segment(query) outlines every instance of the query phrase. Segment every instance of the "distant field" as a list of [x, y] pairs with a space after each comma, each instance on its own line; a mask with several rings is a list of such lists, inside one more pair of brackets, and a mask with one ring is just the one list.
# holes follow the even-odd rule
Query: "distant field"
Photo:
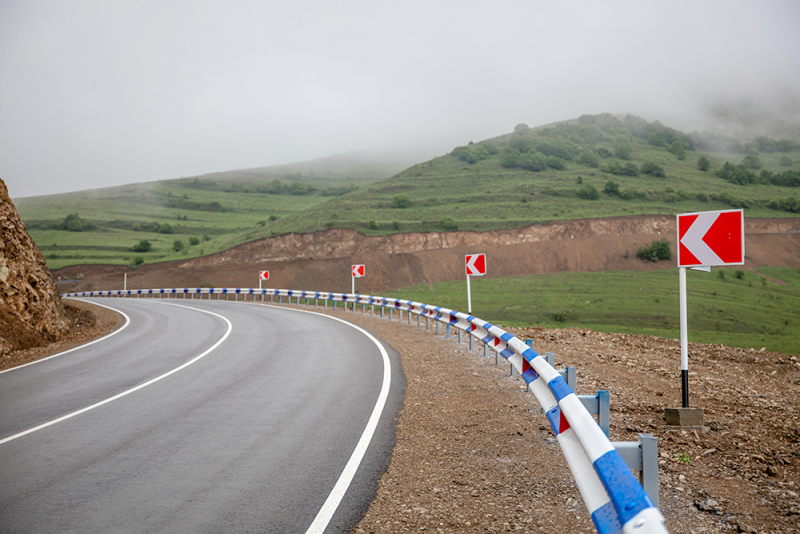
[[[581, 327], [601, 332], [653, 335], [668, 338], [679, 338], [679, 301], [677, 268], [663, 271], [639, 272], [564, 273], [511, 278], [472, 278], [472, 314], [494, 323], [517, 327], [541, 325], [550, 328]], [[712, 343], [759, 349], [763, 346], [774, 351], [800, 355], [800, 269], [760, 268], [758, 274], [731, 268], [714, 268], [711, 273], [687, 271], [687, 281], [689, 340], [693, 342]], [[408, 299], [467, 312], [466, 281], [435, 283], [433, 293], [426, 284], [390, 292], [387, 296]], [[783, 283], [777, 284], [766, 277]]]
[[[336, 227], [353, 229], [370, 236], [401, 232], [466, 230], [478, 231], [525, 226], [549, 221], [642, 214], [668, 214], [744, 207], [746, 217], [777, 217], [800, 216], [800, 145], [795, 141], [762, 138], [746, 143], [716, 136], [690, 135], [628, 116], [623, 122], [609, 115], [598, 115], [549, 127], [524, 129], [492, 139], [457, 147], [449, 154], [416, 164], [390, 177], [375, 175], [389, 168], [374, 162], [358, 167], [348, 160], [338, 160], [316, 173], [307, 165], [286, 168], [283, 172], [254, 169], [60, 195], [14, 200], [34, 240], [43, 250], [50, 268], [86, 263], [128, 264], [138, 256], [146, 263], [206, 255], [250, 241], [291, 232], [310, 232]], [[73, 232], [56, 228], [72, 212], [97, 226], [96, 230]], [[716, 176], [725, 163], [742, 166], [737, 181]], [[153, 251], [135, 256], [125, 251], [144, 238], [153, 244]], [[153, 231], [154, 223], [173, 225], [174, 235]], [[185, 245], [180, 251], [172, 249], [177, 239]], [[700, 159], [707, 159], [708, 170], [700, 170]], [[200, 239], [199, 245], [187, 246], [191, 238]], [[788, 176], [785, 180], [772, 180], [775, 175]], [[685, 143], [686, 149], [676, 150], [676, 144]]]

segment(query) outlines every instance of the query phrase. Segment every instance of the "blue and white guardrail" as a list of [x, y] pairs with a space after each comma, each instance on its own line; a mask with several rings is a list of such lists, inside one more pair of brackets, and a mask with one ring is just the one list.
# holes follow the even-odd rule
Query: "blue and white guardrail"
[[406, 300], [366, 295], [274, 289], [234, 288], [172, 288], [82, 292], [63, 294], [62, 297], [175, 297], [192, 298], [196, 295], [226, 295], [262, 296], [296, 298], [328, 301], [358, 304], [376, 306], [404, 311], [448, 324], [465, 332], [482, 341], [513, 365], [528, 385], [542, 407], [556, 436], [588, 510], [599, 534], [656, 534], [668, 532], [664, 524], [664, 518], [607, 437], [560, 374], [540, 355], [522, 341], [499, 327], [476, 317], [449, 309]]

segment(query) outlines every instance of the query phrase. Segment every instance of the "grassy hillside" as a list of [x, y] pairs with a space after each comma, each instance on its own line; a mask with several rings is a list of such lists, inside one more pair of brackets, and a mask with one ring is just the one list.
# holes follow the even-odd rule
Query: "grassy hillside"
[[[742, 207], [748, 217], [792, 216], [800, 212], [800, 143], [762, 138], [744, 144], [736, 140], [702, 134], [688, 134], [628, 115], [623, 121], [605, 113], [534, 130], [519, 124], [512, 134], [459, 147], [450, 154], [417, 164], [385, 180], [341, 162], [316, 172], [254, 169], [62, 195], [27, 198], [15, 202], [35, 241], [41, 247], [51, 269], [71, 264], [152, 262], [203, 255], [261, 238], [288, 232], [308, 232], [333, 227], [347, 227], [369, 234], [437, 230], [483, 230], [515, 227], [554, 220], [638, 214], [665, 214]], [[135, 253], [129, 249], [145, 238], [153, 244], [151, 252]], [[65, 217], [76, 212], [85, 224], [73, 224], [73, 231], [64, 229]], [[174, 233], [159, 233], [164, 224], [171, 224]], [[181, 241], [183, 249], [174, 250], [175, 241]]]
[[[643, 272], [562, 273], [510, 278], [473, 278], [471, 285], [473, 314], [492, 323], [519, 327], [539, 325], [551, 328], [580, 327], [610, 333], [647, 334], [668, 338], [679, 338], [679, 298], [677, 270]], [[772, 351], [800, 354], [800, 338], [796, 335], [800, 319], [800, 269], [760, 268], [759, 274], [732, 268], [716, 268], [710, 273], [687, 271], [689, 341], [759, 349], [763, 346]], [[466, 312], [466, 281], [434, 283], [434, 291], [425, 285], [393, 291], [388, 296], [428, 303]]]

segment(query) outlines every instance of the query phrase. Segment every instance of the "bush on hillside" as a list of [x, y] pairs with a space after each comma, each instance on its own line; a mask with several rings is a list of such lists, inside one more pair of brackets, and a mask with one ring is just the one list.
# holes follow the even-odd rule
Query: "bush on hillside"
[[609, 180], [604, 186], [603, 190], [606, 194], [610, 195], [615, 196], [619, 195], [620, 189], [619, 184], [613, 181]]
[[594, 153], [589, 150], [583, 150], [580, 154], [578, 158], [578, 163], [591, 167], [595, 168], [599, 167], [599, 159]]
[[791, 166], [793, 163], [792, 159], [787, 155], [786, 156], [785, 154], [781, 156], [780, 161], [780, 165], [783, 166]]
[[77, 213], [73, 213], [68, 215], [61, 224], [61, 229], [76, 232], [88, 231], [95, 230], [97, 227], [95, 223], [81, 219]]
[[671, 260], [671, 251], [669, 243], [666, 239], [661, 239], [663, 240], [654, 241], [647, 247], [640, 248], [637, 252], [637, 257], [646, 261]]
[[454, 219], [450, 218], [445, 218], [440, 221], [441, 226], [446, 230], [457, 230], [458, 226]]
[[641, 173], [651, 175], [655, 177], [666, 177], [666, 173], [663, 167], [657, 164], [650, 162], [646, 162], [641, 165]]
[[129, 249], [133, 252], [149, 252], [152, 248], [152, 244], [147, 240], [140, 240], [140, 242]]
[[710, 166], [710, 160], [705, 156], [700, 156], [697, 165], [699, 170], [704, 171], [704, 172], [709, 170]]
[[392, 197], [391, 206], [392, 208], [396, 208], [400, 209], [409, 207], [411, 203], [409, 197], [404, 194], [399, 194]]
[[599, 192], [592, 184], [588, 184], [583, 187], [579, 189], [576, 193], [578, 197], [587, 200], [595, 200], [599, 199]]

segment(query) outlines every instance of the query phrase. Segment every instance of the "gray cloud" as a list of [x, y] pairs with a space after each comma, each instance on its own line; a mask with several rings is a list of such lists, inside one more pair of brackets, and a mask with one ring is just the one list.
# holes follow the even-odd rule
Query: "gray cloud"
[[[257, 2], [139, 1], [0, 1], [0, 175], [18, 197], [193, 175], [222, 170], [277, 164], [378, 147], [427, 147], [431, 157], [455, 146], [508, 132], [519, 122], [536, 125], [599, 112], [632, 113], [682, 129], [734, 127], [731, 113], [770, 113], [785, 121], [798, 119], [788, 111], [800, 92], [800, 4], [793, 1], [731, 2], [544, 2], [522, 1], [476, 2]], [[780, 99], [789, 107], [772, 105]]]

